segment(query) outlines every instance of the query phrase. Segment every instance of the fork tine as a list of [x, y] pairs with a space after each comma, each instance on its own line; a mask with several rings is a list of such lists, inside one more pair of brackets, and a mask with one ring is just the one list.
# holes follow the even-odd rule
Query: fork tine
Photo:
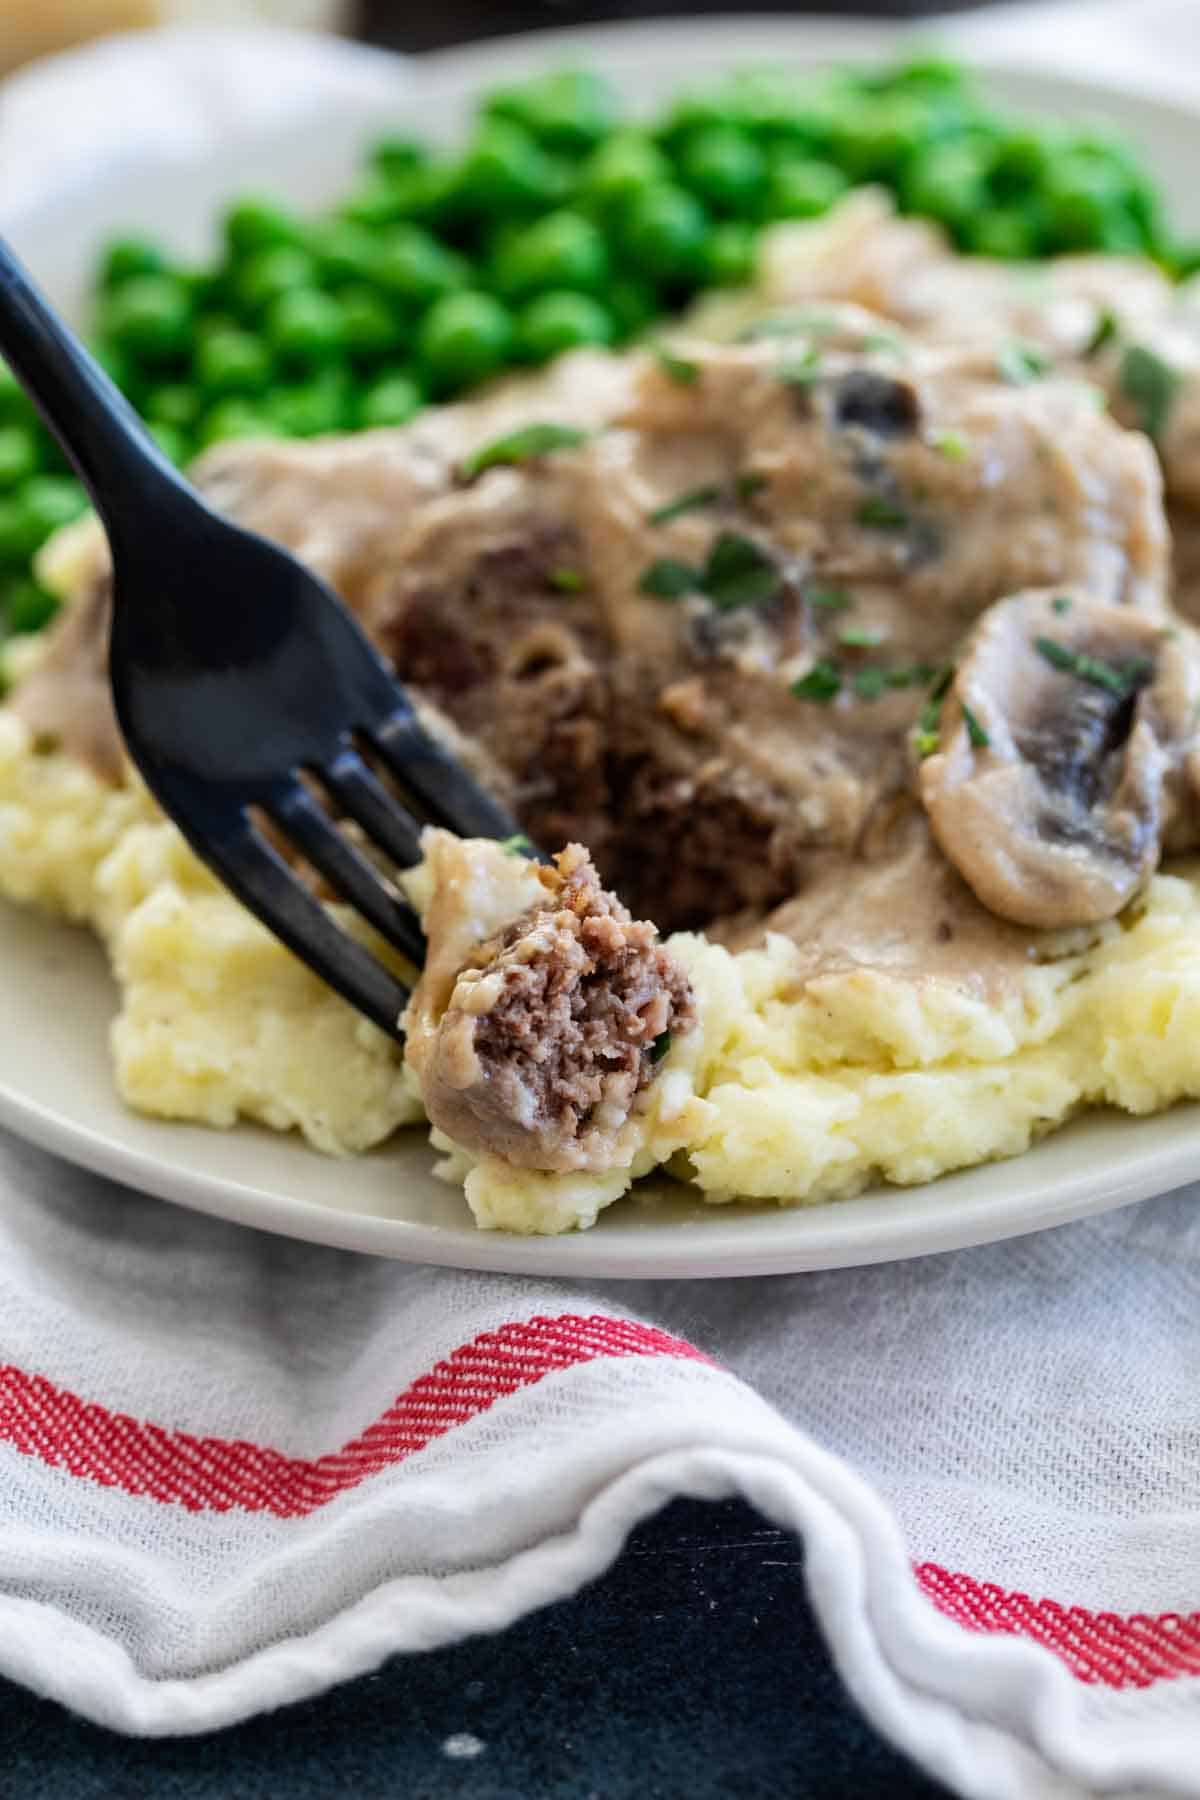
[[357, 908], [366, 920], [410, 960], [420, 966], [424, 956], [424, 938], [415, 914], [399, 894], [391, 891], [369, 860], [349, 842], [299, 783], [293, 783], [264, 803], [264, 810], [341, 897]]
[[323, 906], [306, 890], [285, 861], [247, 821], [236, 836], [222, 838], [219, 848], [207, 843], [200, 852], [211, 862], [222, 881], [300, 960], [393, 1039], [403, 1041], [399, 1021], [411, 991], [369, 951], [340, 927]]
[[377, 846], [400, 867], [414, 867], [421, 859], [419, 826], [388, 792], [356, 750], [346, 747], [329, 764], [313, 771], [347, 813]]
[[462, 836], [504, 839], [519, 833], [519, 823], [468, 774], [420, 725], [414, 715], [397, 712], [365, 733], [393, 773], [412, 790], [435, 822]]

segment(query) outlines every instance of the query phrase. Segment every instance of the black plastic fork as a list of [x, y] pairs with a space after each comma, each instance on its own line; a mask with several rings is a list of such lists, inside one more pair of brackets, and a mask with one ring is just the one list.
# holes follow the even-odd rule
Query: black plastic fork
[[274, 935], [366, 1016], [397, 1039], [409, 990], [388, 966], [346, 931], [309, 891], [261, 827], [261, 818], [402, 955], [419, 966], [425, 949], [418, 919], [394, 886], [341, 828], [338, 815], [354, 821], [371, 845], [401, 868], [418, 862], [420, 825], [371, 766], [377, 760], [427, 819], [464, 836], [507, 838], [517, 824], [419, 724], [411, 700], [342, 603], [325, 584], [282, 548], [217, 516], [171, 465], [116, 387], [41, 295], [8, 247], [0, 239], [0, 350], [75, 467], [103, 521], [113, 560], [110, 671], [116, 710], [126, 747], [149, 789], [199, 857]]

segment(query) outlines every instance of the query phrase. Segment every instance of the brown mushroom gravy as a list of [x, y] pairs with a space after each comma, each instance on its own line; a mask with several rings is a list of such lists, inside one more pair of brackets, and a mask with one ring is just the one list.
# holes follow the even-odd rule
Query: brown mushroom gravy
[[[899, 967], [988, 990], [1003, 969], [1029, 961], [1037, 928], [1087, 925], [1119, 913], [1168, 851], [1200, 846], [1200, 642], [1168, 602], [1170, 544], [1154, 447], [1096, 403], [1117, 346], [1087, 355], [1101, 307], [1146, 321], [1174, 305], [1151, 270], [1084, 259], [1048, 271], [1049, 300], [1012, 273], [952, 260], [926, 226], [877, 218], [874, 231], [793, 273], [730, 343], [687, 337], [683, 381], [666, 358], [578, 353], [541, 378], [424, 417], [408, 429], [305, 444], [233, 442], [202, 458], [195, 477], [217, 506], [295, 549], [333, 582], [436, 719], [446, 722], [540, 844], [581, 843], [634, 916], [748, 945], [775, 929], [800, 944], [811, 978], [845, 963]], [[99, 558], [86, 591], [15, 703], [27, 719], [115, 780], [122, 761], [103, 681], [107, 578]], [[1159, 431], [1177, 504], [1192, 500], [1185, 429]], [[1022, 379], [996, 353], [1017, 331], [1040, 349]], [[521, 434], [532, 423], [576, 427], [573, 433]]]

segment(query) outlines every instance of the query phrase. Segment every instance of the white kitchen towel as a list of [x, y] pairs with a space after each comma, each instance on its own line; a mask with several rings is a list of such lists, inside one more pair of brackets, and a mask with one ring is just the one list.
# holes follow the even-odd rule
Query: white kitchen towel
[[[875, 1725], [957, 1793], [987, 1800], [1071, 1800], [1131, 1792], [1200, 1796], [1200, 1217], [1191, 1191], [1029, 1239], [900, 1265], [753, 1282], [569, 1287], [412, 1269], [253, 1235], [137, 1197], [0, 1138], [0, 1671], [116, 1729], [150, 1734], [200, 1731], [320, 1690], [383, 1659], [503, 1625], [603, 1569], [636, 1521], [674, 1495], [743, 1495], [803, 1540], [812, 1599], [842, 1676]], [[107, 106], [78, 123], [89, 77], [78, 56], [27, 73], [0, 97], [0, 207], [70, 181], [81, 157], [126, 154], [136, 119], [140, 155], [184, 157], [262, 94], [287, 113], [320, 63], [323, 104], [360, 79], [384, 96], [405, 72], [350, 46], [316, 50], [278, 38], [135, 39], [80, 54], [104, 58]], [[1150, 85], [1177, 86], [1193, 0], [1064, 4], [1017, 20], [1032, 55], [1049, 62], [1116, 60]], [[131, 58], [167, 85], [149, 112], [119, 105]], [[979, 21], [995, 50], [1005, 14]]]
[[143, 1734], [200, 1731], [320, 1690], [383, 1659], [495, 1628], [583, 1583], [615, 1557], [630, 1527], [673, 1495], [745, 1497], [803, 1540], [812, 1600], [842, 1676], [875, 1725], [958, 1794], [996, 1800], [1150, 1791], [1200, 1797], [1200, 1219], [1195, 1190], [1003, 1245], [882, 1267], [743, 1282], [546, 1285], [413, 1268], [251, 1234], [120, 1190], [6, 1139], [0, 1143], [0, 1671], [114, 1728]]

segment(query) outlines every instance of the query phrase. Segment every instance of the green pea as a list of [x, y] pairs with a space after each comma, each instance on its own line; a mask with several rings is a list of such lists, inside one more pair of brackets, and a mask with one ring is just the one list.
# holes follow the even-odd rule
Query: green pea
[[854, 181], [894, 179], [911, 155], [929, 142], [931, 134], [931, 117], [929, 107], [914, 96], [899, 95], [891, 98], [868, 101], [843, 109], [834, 125], [830, 155]]
[[422, 307], [466, 285], [470, 275], [469, 266], [461, 256], [443, 246], [428, 232], [415, 225], [403, 225], [395, 228], [380, 245], [375, 272], [378, 283], [389, 295], [414, 307]]
[[176, 279], [162, 274], [131, 277], [107, 297], [101, 306], [100, 323], [103, 334], [115, 348], [134, 359], [155, 362], [170, 358], [187, 349], [191, 326], [191, 303], [185, 287]]
[[0, 491], [8, 491], [19, 486], [37, 471], [40, 460], [40, 447], [35, 432], [19, 424], [0, 426]]
[[748, 211], [764, 183], [766, 171], [762, 153], [748, 133], [732, 126], [712, 126], [694, 133], [684, 140], [678, 157], [682, 180], [716, 210], [738, 213]]
[[197, 381], [208, 394], [217, 396], [235, 393], [254, 393], [267, 387], [272, 371], [271, 357], [260, 339], [242, 330], [226, 329], [206, 333], [197, 344], [194, 356], [194, 370]]
[[304, 234], [302, 224], [283, 208], [271, 200], [254, 196], [247, 196], [233, 204], [226, 212], [223, 222], [223, 234], [228, 251], [232, 257], [246, 256], [263, 250], [287, 246], [300, 246]]
[[324, 369], [307, 382], [276, 388], [267, 401], [267, 413], [276, 428], [288, 437], [312, 437], [342, 431], [350, 422], [351, 399], [349, 385], [340, 369]]
[[711, 229], [704, 247], [703, 275], [706, 283], [715, 286], [733, 286], [748, 283], [754, 276], [757, 254], [757, 233], [754, 227], [739, 221], [725, 221]]
[[967, 90], [968, 84], [966, 72], [963, 67], [947, 58], [934, 55], [923, 55], [908, 59], [903, 63], [884, 72], [882, 85], [893, 90], [906, 88], [946, 95], [961, 95]]
[[363, 429], [392, 428], [404, 426], [423, 406], [423, 396], [417, 381], [409, 374], [401, 372], [384, 376], [365, 390], [359, 398], [358, 421]]
[[417, 346], [420, 365], [435, 390], [446, 391], [472, 384], [496, 372], [504, 364], [512, 345], [513, 323], [509, 311], [499, 302], [483, 292], [468, 290], [443, 297], [430, 308], [421, 323]]
[[144, 384], [140, 382], [133, 359], [124, 351], [109, 343], [101, 341], [92, 346], [95, 357], [104, 371], [125, 396], [130, 397]]
[[524, 129], [503, 119], [491, 119], [481, 127], [460, 165], [455, 190], [457, 201], [474, 213], [496, 218], [507, 212], [518, 212], [553, 203], [561, 196], [565, 185], [562, 169]]
[[118, 286], [132, 277], [166, 273], [168, 266], [167, 259], [161, 247], [151, 240], [138, 237], [127, 237], [112, 240], [106, 247], [101, 258], [98, 279], [101, 287], [107, 289]]
[[147, 421], [148, 429], [161, 450], [174, 465], [181, 466], [190, 458], [190, 445], [186, 433], [177, 426], [165, 421], [152, 418]]
[[901, 183], [901, 195], [907, 210], [928, 216], [945, 224], [955, 231], [965, 231], [988, 205], [984, 163], [978, 148], [966, 143], [937, 144], [913, 160]]
[[662, 152], [646, 134], [634, 131], [622, 131], [600, 144], [584, 164], [579, 177], [579, 194], [582, 199], [603, 209], [618, 204], [633, 192], [645, 187], [670, 180], [670, 165]]
[[574, 210], [563, 209], [549, 213], [537, 222], [507, 237], [495, 260], [495, 280], [501, 292], [516, 299], [559, 287], [592, 292], [602, 288], [608, 275], [608, 251], [603, 235], [589, 219]]
[[409, 215], [404, 199], [405, 189], [403, 182], [377, 172], [364, 179], [341, 205], [340, 213], [342, 221], [370, 229], [397, 222]]
[[599, 143], [615, 125], [618, 97], [608, 82], [592, 72], [564, 70], [551, 72], [493, 93], [485, 102], [484, 111], [492, 118], [514, 122], [551, 149], [577, 155]]
[[1170, 266], [1177, 279], [1188, 279], [1200, 271], [1200, 241], [1173, 245], [1169, 255]]
[[616, 335], [616, 322], [611, 312], [590, 295], [559, 290], [540, 295], [525, 306], [517, 317], [517, 345], [519, 352], [534, 362], [542, 362], [574, 348], [611, 343]]
[[1011, 202], [1027, 198], [1038, 191], [1045, 176], [1048, 158], [1048, 145], [1045, 135], [1032, 128], [1018, 127], [1004, 132], [993, 145], [987, 160], [987, 176], [991, 192], [998, 200]]
[[335, 284], [368, 281], [373, 279], [378, 256], [378, 238], [371, 230], [349, 219], [333, 218], [318, 222], [310, 229], [308, 247], [321, 278]]
[[39, 475], [33, 477], [11, 495], [0, 502], [0, 564], [24, 564], [57, 529], [71, 522], [86, 509], [87, 501], [81, 485], [69, 476]]
[[693, 280], [700, 269], [708, 221], [703, 207], [686, 189], [664, 183], [633, 194], [623, 210], [619, 224], [622, 246], [632, 265], [659, 282], [675, 285]]
[[181, 268], [174, 271], [174, 275], [188, 295], [194, 313], [198, 314], [206, 310], [214, 310], [226, 300], [226, 281], [223, 267], [208, 268]]
[[265, 334], [270, 347], [285, 360], [310, 366], [326, 363], [340, 355], [344, 348], [344, 327], [341, 309], [336, 300], [318, 290], [301, 289], [280, 296], [269, 309], [265, 321]]
[[740, 120], [736, 94], [731, 85], [727, 83], [714, 88], [684, 92], [677, 96], [660, 128], [660, 135], [663, 141], [673, 146], [700, 130], [725, 127]]
[[342, 312], [343, 334], [346, 348], [353, 357], [372, 358], [384, 355], [395, 349], [402, 336], [402, 328], [393, 310], [373, 288], [363, 286], [341, 290], [338, 297]]
[[35, 416], [35, 409], [16, 377], [6, 363], [0, 358], [0, 421], [32, 421]]
[[379, 172], [370, 175], [339, 209], [342, 219], [371, 230], [405, 220], [435, 223], [452, 207], [459, 179], [459, 165], [448, 161], [430, 162], [385, 175]]
[[830, 162], [812, 158], [785, 157], [777, 161], [771, 172], [764, 202], [765, 215], [770, 219], [807, 218], [823, 215], [842, 195], [850, 185], [845, 175]]
[[406, 175], [426, 162], [428, 153], [418, 141], [405, 136], [389, 135], [376, 141], [371, 148], [369, 155], [369, 164], [386, 176]]
[[20, 492], [21, 501], [33, 519], [37, 519], [42, 540], [61, 527], [70, 523], [86, 511], [89, 503], [81, 483], [73, 477], [47, 474], [36, 476], [27, 482]]
[[13, 635], [29, 635], [44, 629], [58, 612], [61, 603], [32, 579], [22, 579], [12, 582], [4, 591], [3, 615], [8, 632]]
[[142, 410], [145, 417], [153, 422], [171, 425], [185, 432], [194, 425], [200, 409], [200, 398], [195, 389], [183, 383], [169, 383], [149, 389], [144, 398]]
[[207, 447], [218, 442], [238, 438], [257, 438], [275, 434], [273, 424], [262, 409], [243, 397], [232, 397], [219, 401], [202, 416], [196, 438], [200, 447]]
[[849, 102], [838, 88], [824, 88], [818, 91], [804, 93], [789, 116], [776, 118], [764, 134], [765, 140], [773, 150], [799, 158], [813, 157], [828, 160], [832, 158], [842, 112]]
[[235, 297], [246, 313], [254, 317], [263, 312], [282, 296], [311, 286], [318, 279], [314, 258], [304, 250], [294, 247], [280, 247], [265, 250], [251, 257], [235, 272], [233, 287]]
[[1112, 170], [1086, 155], [1070, 154], [1055, 158], [1048, 172], [1044, 190], [1048, 227], [1054, 249], [1068, 251], [1137, 249], [1137, 235], [1125, 207], [1122, 185]]
[[622, 276], [613, 280], [606, 288], [605, 299], [616, 321], [618, 338], [622, 340], [639, 334], [662, 310], [655, 289], [648, 283], [634, 276]]
[[966, 234], [966, 247], [978, 255], [1008, 260], [1026, 260], [1037, 254], [1037, 214], [1029, 208], [1002, 207], [985, 210], [973, 223]]

